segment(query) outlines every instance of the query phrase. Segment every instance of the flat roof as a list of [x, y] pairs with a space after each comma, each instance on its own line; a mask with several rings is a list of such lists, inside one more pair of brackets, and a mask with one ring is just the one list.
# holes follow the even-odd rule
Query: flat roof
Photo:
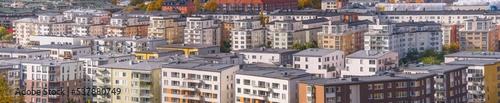
[[492, 65], [500, 62], [500, 60], [456, 60], [458, 61], [453, 61], [445, 64], [452, 65], [472, 65], [479, 66]]
[[139, 70], [149, 71], [150, 70], [161, 68], [161, 65], [165, 63], [163, 62], [151, 62], [145, 61], [141, 62], [133, 61], [129, 61], [125, 62], [121, 62], [109, 64], [103, 65], [98, 67], [101, 68], [105, 68], [122, 69]]
[[39, 64], [49, 66], [58, 66], [62, 64], [68, 63], [79, 62], [83, 62], [81, 61], [76, 60], [62, 59], [52, 59], [44, 58], [36, 59], [31, 58], [27, 59], [14, 59], [3, 61], [2, 64], [5, 63], [17, 64], [26, 63]]
[[293, 54], [295, 56], [304, 56], [319, 57], [335, 52], [339, 51], [340, 53], [340, 50], [328, 49], [312, 48], [308, 48], [308, 49], [300, 51], [300, 52]]
[[295, 52], [299, 52], [299, 50], [286, 49], [282, 49], [266, 48], [256, 48], [252, 49], [245, 49], [233, 51], [238, 53], [245, 52], [260, 53], [280, 53]]
[[419, 79], [427, 77], [435, 76], [437, 74], [433, 73], [427, 73], [407, 74], [401, 73], [399, 74], [394, 74], [394, 76], [386, 75], [367, 76], [365, 77], [355, 77], [359, 80], [356, 80], [352, 78], [321, 78], [309, 80], [303, 80], [299, 82], [310, 84], [313, 85], [340, 85], [359, 84], [367, 83], [380, 82], [391, 81], [395, 81], [412, 80]]
[[444, 57], [451, 57], [468, 58], [487, 58], [496, 59], [500, 59], [500, 52], [475, 52], [461, 51], [463, 52], [459, 52], [445, 55]]
[[195, 44], [166, 44], [168, 45], [156, 46], [159, 48], [207, 48], [216, 47], [220, 47], [217, 45], [211, 45]]
[[71, 49], [86, 48], [90, 48], [91, 46], [73, 45], [61, 44], [49, 44], [45, 45], [34, 46], [31, 48], [51, 48], [66, 49]]
[[238, 65], [230, 64], [224, 64], [208, 63], [190, 62], [179, 62], [181, 63], [177, 63], [165, 64], [161, 67], [164, 68], [180, 69], [193, 70], [205, 71], [214, 72], [220, 72], [224, 70], [229, 69], [231, 67], [237, 66]]
[[450, 65], [415, 65], [417, 66], [402, 67], [403, 70], [427, 70], [431, 72], [439, 73], [450, 72], [448, 71], [453, 71], [461, 69], [465, 69], [468, 67], [466, 66]]
[[136, 56], [132, 54], [121, 54], [117, 53], [115, 54], [111, 54], [95, 55], [79, 55], [75, 57], [80, 58], [87, 58], [93, 60], [108, 60], [110, 58], [125, 57], [129, 56], [134, 57]]
[[21, 49], [15, 48], [0, 48], [0, 52], [4, 52], [19, 53], [26, 53], [41, 52], [47, 52], [51, 50], [47, 50], [31, 49], [27, 49], [19, 48]]
[[500, 12], [496, 11], [486, 10], [448, 10], [444, 11], [391, 11], [373, 12], [368, 12], [362, 15], [377, 15], [377, 13], [380, 13], [382, 15], [500, 15]]
[[224, 53], [215, 53], [213, 54], [198, 55], [194, 56], [196, 57], [203, 58], [227, 58], [225, 57], [235, 58], [240, 57], [238, 56], [243, 54]]
[[163, 53], [178, 52], [184, 52], [181, 50], [147, 50], [145, 51], [135, 51], [135, 53], [154, 53], [159, 54]]
[[368, 50], [361, 50], [359, 51], [358, 51], [347, 56], [345, 57], [348, 58], [355, 58], [370, 59], [374, 59], [379, 58], [390, 53], [394, 53], [398, 54], [396, 52], [384, 51]]
[[310, 74], [301, 69], [286, 68], [278, 67], [268, 67], [250, 66], [246, 66], [236, 72], [236, 74], [242, 75], [246, 75], [253, 76], [271, 78], [288, 80], [305, 77], [312, 76], [312, 74]]

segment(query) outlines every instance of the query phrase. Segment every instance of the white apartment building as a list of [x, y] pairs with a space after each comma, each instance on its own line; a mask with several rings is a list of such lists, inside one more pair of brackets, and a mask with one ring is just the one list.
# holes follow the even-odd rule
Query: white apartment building
[[83, 69], [86, 75], [85, 75], [87, 79], [86, 80], [86, 87], [92, 87], [94, 82], [93, 80], [97, 78], [96, 75], [98, 67], [102, 65], [111, 64], [121, 62], [126, 62], [131, 61], [135, 59], [135, 56], [131, 54], [104, 54], [102, 55], [91, 55], [77, 56], [78, 60], [83, 61]]
[[109, 18], [111, 14], [111, 12], [103, 10], [87, 9], [80, 8], [78, 9], [73, 9], [64, 11], [63, 13], [65, 20], [75, 20], [76, 17], [80, 15], [93, 15], [101, 17], [104, 21], [105, 22], [109, 22]]
[[32, 49], [45, 50], [50, 50], [50, 58], [57, 59], [72, 59], [77, 56], [84, 55], [91, 55], [92, 51], [90, 46], [69, 45], [64, 44], [51, 44], [47, 45], [33, 46]]
[[313, 78], [313, 75], [305, 72], [304, 70], [296, 69], [285, 68], [275, 67], [243, 67], [242, 69], [236, 72], [235, 88], [235, 102], [254, 103], [298, 103], [298, 81], [303, 80], [309, 79]]
[[399, 54], [398, 58], [402, 58], [406, 57], [406, 53], [413, 50], [420, 52], [430, 49], [437, 51], [442, 51], [442, 46], [441, 25], [433, 22], [414, 22], [396, 23], [392, 23], [382, 24], [378, 22], [377, 23], [369, 26], [369, 30], [364, 36], [364, 50], [372, 50], [391, 51], [400, 53]]
[[218, 11], [210, 12], [206, 11], [208, 12], [200, 12], [192, 14], [190, 15], [194, 16], [198, 16], [208, 18], [215, 20], [219, 20], [223, 22], [233, 22], [237, 20], [255, 19], [257, 19], [260, 17], [258, 13], [256, 12], [249, 12], [231, 11]]
[[447, 63], [460, 60], [500, 60], [500, 52], [478, 52], [462, 51], [463, 52], [459, 52], [445, 55], [444, 58], [444, 63]]
[[499, 23], [497, 22], [500, 21], [500, 12], [487, 10], [449, 10], [445, 11], [391, 11], [375, 12], [371, 12], [360, 15], [359, 16], [359, 20], [370, 20], [374, 22], [378, 19], [382, 22], [392, 21], [393, 22], [433, 22], [439, 23], [444, 25], [457, 24], [464, 24], [464, 21], [467, 20], [471, 19], [475, 17], [493, 19], [491, 20], [495, 23]]
[[141, 38], [137, 36], [131, 37], [111, 37], [105, 36], [107, 37], [99, 37], [95, 39], [94, 38], [92, 49], [94, 54], [95, 53], [114, 53], [131, 54], [137, 51], [156, 50], [156, 47], [161, 45], [165, 45], [167, 44], [165, 40], [164, 39], [154, 38]]
[[0, 57], [5, 57], [22, 58], [36, 58], [38, 57], [45, 58], [49, 57], [50, 51], [51, 50], [44, 50], [30, 49], [26, 49], [20, 48], [19, 46], [15, 48], [0, 48]]
[[107, 25], [106, 30], [106, 35], [111, 36], [123, 37], [142, 36], [146, 36], [147, 34], [147, 25], [149, 25], [149, 18], [127, 17], [129, 16], [115, 16], [110, 18], [110, 25]]
[[343, 70], [345, 65], [344, 64], [344, 51], [339, 50], [327, 49], [310, 48], [305, 50], [304, 50], [294, 54], [293, 55], [294, 60], [293, 61], [293, 68], [302, 69], [306, 71], [308, 73], [315, 75], [316, 77], [323, 78], [332, 78], [339, 77], [340, 73], [340, 70]]
[[221, 37], [220, 27], [219, 26], [218, 21], [212, 19], [201, 17], [187, 17], [185, 32], [184, 41], [187, 44], [196, 44], [215, 45], [220, 45]]
[[81, 15], [75, 16], [75, 22], [72, 24], [68, 25], [71, 30], [72, 35], [81, 36], [90, 36], [105, 35], [105, 22], [103, 22], [103, 18], [102, 17], [88, 14], [86, 15]]
[[340, 21], [344, 19], [345, 19], [341, 14], [333, 11], [326, 11], [308, 10], [287, 10], [289, 11], [279, 10], [281, 11], [269, 12], [269, 22], [278, 21], [294, 20], [299, 21], [308, 20], [312, 19], [325, 18], [331, 21]]
[[30, 36], [35, 35], [37, 26], [34, 24], [39, 21], [38, 20], [34, 18], [24, 18], [22, 19], [21, 19], [13, 21], [13, 25], [15, 32], [13, 33], [16, 39], [16, 44], [24, 46], [28, 45], [30, 40]]
[[197, 59], [202, 60], [206, 62], [212, 63], [216, 63], [233, 64], [240, 65], [244, 64], [244, 55], [240, 54], [232, 53], [212, 53], [214, 54], [209, 54], [199, 55], [189, 56], [193, 58], [193, 59]]
[[161, 73], [161, 80], [159, 81], [161, 90], [161, 95], [160, 97], [162, 102], [181, 102], [181, 101], [197, 103], [203, 102], [204, 103], [208, 102], [219, 103], [229, 103], [234, 102], [234, 98], [235, 84], [234, 85], [235, 72], [239, 69], [239, 65], [227, 64], [210, 64], [204, 63], [182, 62], [173, 63], [164, 65], [158, 72]]
[[244, 61], [246, 64], [255, 63], [259, 63], [272, 64], [280, 66], [284, 66], [291, 67], [293, 63], [293, 54], [294, 54], [300, 51], [296, 50], [286, 49], [274, 49], [262, 47], [261, 48], [249, 49], [245, 49], [233, 51], [236, 53], [245, 55], [244, 56]]
[[322, 0], [321, 3], [321, 10], [338, 10], [344, 6], [346, 6], [349, 1], [347, 0]]
[[267, 45], [265, 32], [260, 23], [260, 20], [256, 19], [246, 19], [244, 20], [237, 20], [233, 21], [234, 23], [234, 27], [231, 32], [232, 40], [232, 46], [231, 50], [237, 50], [255, 48], [256, 48]]
[[43, 14], [39, 14], [38, 17], [38, 21], [36, 24], [35, 31], [36, 29], [36, 35], [64, 35], [68, 33], [67, 30], [68, 32], [67, 25], [70, 23], [67, 23], [62, 14], [52, 13], [45, 13]]
[[85, 41], [93, 41], [94, 38], [92, 37], [88, 37], [64, 35], [34, 35], [29, 38], [30, 42], [30, 46], [37, 45], [41, 45], [58, 44], [75, 45], [84, 45], [85, 43]]
[[291, 47], [294, 43], [303, 43], [317, 41], [317, 33], [322, 31], [321, 27], [325, 24], [328, 24], [329, 20], [325, 18], [319, 18], [317, 19], [309, 19], [300, 21], [290, 20], [280, 21], [276, 21], [268, 23], [268, 40], [273, 42], [271, 44], [273, 48], [287, 49]]
[[399, 60], [397, 52], [380, 51], [370, 50], [363, 50], [356, 52], [347, 56], [346, 55], [345, 64], [345, 69], [341, 70], [341, 77], [362, 76], [368, 76], [375, 75], [377, 71], [386, 71], [391, 70], [398, 66], [398, 60]]

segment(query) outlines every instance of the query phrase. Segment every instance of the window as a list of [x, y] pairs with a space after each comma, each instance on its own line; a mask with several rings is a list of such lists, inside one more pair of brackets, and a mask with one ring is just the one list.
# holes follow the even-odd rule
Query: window
[[240, 79], [236, 79], [236, 83], [239, 84], [240, 83]]
[[374, 99], [383, 99], [384, 97], [383, 98], [383, 93], [376, 93], [373, 95]]
[[121, 96], [116, 96], [116, 99], [119, 100], [121, 99]]
[[283, 90], [287, 90], [287, 85], [283, 85]]
[[375, 72], [376, 70], [376, 68], [374, 67], [370, 67], [369, 70], [369, 72]]
[[403, 92], [396, 92], [396, 98], [408, 97], [407, 96], [407, 92], [405, 91], [401, 91]]
[[375, 84], [373, 85], [374, 89], [375, 90], [382, 90], [383, 88], [383, 84]]
[[363, 72], [363, 67], [360, 67], [360, 72]]
[[375, 60], [369, 60], [369, 64], [375, 64]]
[[168, 72], [167, 74], [167, 72], [163, 72], [163, 76], [166, 77], [167, 77]]

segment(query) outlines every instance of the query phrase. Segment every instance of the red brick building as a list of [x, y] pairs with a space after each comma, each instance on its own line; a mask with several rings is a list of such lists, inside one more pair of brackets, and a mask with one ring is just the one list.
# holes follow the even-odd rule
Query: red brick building
[[219, 10], [226, 11], [255, 11], [274, 10], [278, 9], [285, 10], [291, 9], [293, 10], [297, 10], [298, 8], [298, 0], [216, 0], [219, 5]]
[[164, 5], [162, 7], [162, 11], [169, 11], [178, 10], [183, 14], [189, 14], [189, 13], [194, 11], [195, 7], [194, 8], [194, 3], [189, 0], [179, 0], [181, 1], [175, 0], [166, 0], [165, 2], [164, 0]]

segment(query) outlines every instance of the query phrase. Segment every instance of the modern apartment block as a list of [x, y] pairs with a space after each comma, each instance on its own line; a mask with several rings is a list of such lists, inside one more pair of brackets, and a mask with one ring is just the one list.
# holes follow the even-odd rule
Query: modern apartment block
[[491, 19], [483, 19], [475, 17], [464, 21], [464, 27], [459, 30], [459, 37], [460, 50], [466, 51], [469, 50], [490, 51], [494, 51], [498, 50], [498, 37], [499, 33], [498, 32], [498, 28]]
[[234, 27], [231, 31], [231, 34], [232, 46], [231, 50], [238, 50], [245, 49], [258, 48], [266, 45], [266, 36], [265, 31], [260, 23], [260, 20], [256, 19], [248, 19], [244, 20], [237, 20], [233, 21], [234, 23]]
[[369, 32], [365, 33], [364, 38], [365, 38], [364, 49], [367, 50], [377, 50], [398, 52], [399, 54], [398, 58], [402, 58], [406, 57], [406, 53], [415, 50], [418, 52], [422, 52], [426, 50], [431, 49], [437, 51], [442, 51], [442, 46], [441, 25], [437, 23], [433, 22], [416, 22], [394, 23], [384, 23], [376, 22], [378, 23], [369, 26]]
[[444, 55], [444, 63], [447, 63], [460, 60], [500, 60], [500, 52], [477, 52], [463, 51], [461, 52], [460, 52]]
[[137, 36], [146, 37], [147, 35], [149, 22], [149, 18], [130, 17], [126, 16], [112, 16], [110, 20], [110, 26], [109, 24], [106, 28], [107, 31], [106, 32], [108, 36], [128, 37], [132, 37]]
[[[82, 67], [83, 63], [81, 61], [71, 60], [64, 60], [42, 59], [16, 59], [12, 60], [4, 61], [4, 63], [16, 64], [18, 68], [22, 71], [21, 79], [23, 83], [21, 87], [23, 87], [28, 90], [42, 90], [45, 88], [55, 90], [61, 90], [61, 89], [66, 91], [71, 90], [76, 90], [76, 88], [84, 88], [85, 74]], [[25, 95], [24, 98], [26, 102], [36, 102], [59, 103], [63, 103], [69, 100], [73, 100], [77, 102], [84, 102], [88, 99], [83, 98], [83, 95], [79, 95], [68, 93], [64, 93], [67, 95]]]
[[392, 70], [396, 67], [398, 67], [398, 60], [399, 62], [398, 53], [396, 52], [381, 51], [369, 50], [361, 50], [359, 51], [354, 53], [346, 56], [345, 63], [346, 68], [341, 71], [341, 76], [343, 77], [360, 76], [368, 76], [375, 75], [378, 73], [376, 72], [384, 71], [388, 71]]
[[153, 83], [154, 90], [160, 90], [154, 94], [154, 98], [158, 97], [160, 101], [155, 100], [155, 102], [177, 102], [198, 103], [202, 102], [204, 103], [209, 102], [226, 103], [234, 101], [235, 83], [234, 85], [235, 77], [235, 72], [239, 69], [239, 65], [227, 64], [196, 63], [192, 62], [177, 62], [163, 65], [161, 69], [155, 69], [153, 79], [159, 81], [159, 83]]
[[268, 11], [280, 9], [281, 10], [297, 10], [298, 8], [298, 2], [293, 0], [277, 0], [273, 1], [265, 0], [245, 1], [231, 0], [219, 0], [216, 2], [220, 5], [219, 6], [218, 10], [225, 11], [247, 11], [251, 12], [251, 11], [255, 12], [264, 11]]
[[321, 1], [321, 10], [340, 10], [341, 7], [342, 9], [342, 7], [347, 5], [350, 2], [347, 0], [323, 0], [325, 1]]
[[317, 19], [313, 19], [298, 21], [294, 20], [274, 21], [267, 24], [268, 26], [268, 40], [273, 42], [271, 44], [273, 48], [286, 49], [290, 48], [294, 43], [298, 43], [301, 44], [309, 42], [317, 42], [317, 33], [321, 31], [321, 25], [326, 24], [330, 21], [329, 20], [325, 18], [319, 18]]
[[27, 46], [32, 46], [45, 45], [56, 44], [75, 45], [91, 45], [92, 43], [89, 44], [89, 42], [93, 42], [95, 38], [94, 37], [82, 36], [64, 35], [34, 35], [29, 37], [29, 42]]
[[128, 37], [111, 37], [108, 36], [104, 37], [99, 37], [95, 39], [94, 38], [92, 49], [94, 54], [95, 53], [114, 53], [131, 54], [137, 51], [156, 50], [156, 47], [160, 45], [166, 45], [166, 41], [163, 39], [156, 38], [152, 38], [148, 37], [149, 38], [143, 38], [138, 36]]
[[332, 10], [330, 11], [322, 11], [304, 10], [280, 10], [278, 11], [268, 12], [270, 22], [277, 21], [294, 20], [299, 21], [308, 20], [312, 19], [325, 18], [331, 21], [335, 21], [350, 22], [357, 21], [359, 13], [340, 12], [336, 12]]
[[212, 63], [216, 63], [231, 64], [240, 65], [244, 64], [244, 55], [240, 54], [232, 53], [213, 53], [215, 54], [210, 54], [200, 55], [192, 56], [191, 58], [204, 61], [205, 62]]
[[235, 26], [235, 22], [238, 20], [246, 20], [251, 19], [253, 20], [261, 18], [258, 12], [251, 12], [231, 11], [212, 11], [214, 12], [208, 11], [203, 11], [205, 12], [200, 12], [192, 14], [192, 16], [197, 16], [209, 18], [214, 20], [218, 20], [222, 22], [220, 27], [221, 29], [221, 40], [230, 40], [232, 36], [231, 33], [233, 32], [231, 32]]
[[36, 27], [37, 27], [35, 23], [39, 21], [38, 20], [34, 18], [22, 18], [24, 19], [14, 20], [12, 24], [12, 25], [14, 28], [15, 32], [13, 33], [16, 39], [16, 44], [24, 46], [27, 45], [29, 45], [30, 40], [30, 36], [35, 35], [36, 33]]
[[69, 26], [67, 27], [72, 29], [70, 30], [72, 35], [81, 36], [104, 36], [106, 31], [105, 29], [105, 25], [103, 25], [107, 23], [103, 22], [103, 18], [99, 16], [88, 14], [85, 15], [76, 15], [75, 18], [74, 22], [75, 23], [67, 25]]
[[460, 28], [463, 28], [463, 25], [459, 24], [452, 24], [448, 25], [443, 25], [442, 28], [443, 38], [442, 36], [443, 41], [442, 44], [444, 45], [448, 45], [456, 43], [458, 44], [460, 41], [459, 42], [460, 37], [459, 39], [459, 34]]
[[44, 13], [42, 14], [38, 14], [38, 22], [36, 22], [36, 28], [35, 26], [36, 33], [35, 31], [36, 35], [64, 35], [68, 33], [67, 25], [69, 24], [64, 17], [64, 15], [56, 13]]
[[261, 63], [272, 64], [280, 66], [291, 67], [293, 63], [293, 54], [294, 54], [300, 51], [296, 50], [286, 49], [274, 49], [262, 47], [261, 48], [249, 49], [245, 49], [233, 51], [236, 53], [245, 55], [243, 56], [246, 58], [244, 59], [245, 63], [249, 64], [252, 63]]
[[24, 18], [29, 17], [36, 17], [35, 13], [34, 11], [30, 9], [20, 8], [13, 8], [3, 7], [1, 8], [0, 9], [0, 25], [2, 25], [8, 27], [13, 27], [13, 21]]
[[189, 0], [166, 0], [162, 6], [162, 11], [167, 11], [171, 12], [176, 10], [180, 11], [180, 13], [184, 14], [188, 14], [188, 15], [193, 11], [195, 10], [195, 6], [193, 2]]
[[434, 85], [434, 73], [423, 73], [419, 74], [393, 74], [353, 78], [338, 78], [334, 79], [332, 78], [316, 79], [300, 81], [298, 86], [299, 94], [298, 98], [300, 103], [381, 103], [379, 102], [388, 103], [435, 103], [434, 96], [435, 92]]
[[306, 72], [312, 74], [317, 77], [322, 78], [331, 78], [340, 77], [340, 71], [344, 69], [344, 59], [344, 51], [338, 50], [326, 49], [310, 48], [305, 50], [304, 50], [294, 54], [293, 55], [294, 60], [293, 61], [293, 66], [294, 68], [306, 70]]
[[91, 55], [92, 53], [91, 47], [89, 46], [70, 45], [64, 44], [51, 44], [47, 45], [33, 46], [32, 49], [45, 50], [49, 50], [50, 52], [50, 58], [57, 59], [72, 59], [76, 56], [85, 55]]
[[110, 19], [111, 12], [103, 10], [92, 9], [88, 9], [80, 8], [78, 9], [72, 9], [64, 11], [63, 13], [65, 20], [69, 20], [75, 22], [76, 22], [76, 17], [80, 15], [93, 15], [101, 17], [103, 23], [109, 23]]
[[160, 50], [180, 50], [184, 51], [184, 55], [204, 55], [209, 54], [220, 53], [220, 46], [216, 45], [211, 45], [193, 44], [169, 44], [167, 45], [157, 46], [157, 49]]
[[368, 26], [371, 22], [367, 20], [363, 20], [361, 21], [357, 21], [346, 23], [338, 22], [334, 22], [330, 21], [329, 23], [322, 26], [322, 31], [317, 33], [318, 37], [318, 47], [326, 49], [333, 49], [340, 50], [344, 51], [346, 55], [351, 54], [364, 48], [364, 38], [363, 34], [368, 31]]
[[186, 21], [185, 23], [186, 18], [179, 18], [179, 16], [175, 15], [154, 15], [150, 17], [150, 24], [148, 27], [148, 37], [164, 38], [166, 39], [168, 44], [175, 44], [184, 43], [184, 30], [186, 26]]
[[41, 58], [45, 58], [49, 57], [50, 51], [51, 50], [47, 50], [29, 49], [25, 49], [18, 46], [15, 48], [0, 48], [0, 57], [5, 57], [22, 58], [35, 58], [39, 57]]
[[299, 94], [298, 93], [298, 81], [305, 80], [313, 78], [313, 75], [305, 72], [304, 70], [298, 69], [285, 68], [275, 67], [245, 67], [237, 71], [235, 75], [236, 80], [235, 81], [235, 101], [242, 103], [297, 103]]
[[461, 91], [467, 91], [467, 99], [469, 103], [473, 102], [474, 103], [480, 102], [489, 103], [494, 102], [498, 102], [499, 97], [498, 96], [499, 91], [500, 93], [500, 89], [498, 89], [498, 78], [500, 74], [498, 71], [500, 67], [500, 61], [498, 60], [479, 60], [475, 59], [477, 60], [458, 60], [446, 63], [448, 65], [450, 65], [467, 66], [467, 70], [466, 74], [462, 74], [463, 78], [467, 78], [465, 82], [467, 87], [467, 89]]
[[439, 23], [444, 25], [459, 24], [464, 24], [466, 19], [467, 20], [471, 19], [475, 17], [482, 18], [487, 18], [492, 19], [494, 23], [498, 23], [499, 19], [500, 12], [487, 10], [453, 10], [435, 11], [429, 10], [427, 11], [390, 11], [374, 12], [370, 12], [363, 14], [359, 15], [359, 19], [362, 20], [369, 20], [375, 22], [376, 20], [374, 19], [380, 19], [380, 22], [385, 22], [389, 21], [396, 22], [412, 22], [410, 21], [417, 22], [434, 22]]
[[434, 100], [438, 103], [462, 103], [467, 102], [467, 98], [468, 90], [467, 91], [468, 83], [467, 66], [461, 66], [439, 65], [410, 65], [409, 67], [399, 68], [405, 73], [415, 74], [422, 73], [436, 73], [436, 76], [434, 78], [435, 83], [434, 87], [435, 91], [435, 96]]
[[202, 17], [187, 17], [186, 25], [187, 25], [184, 32], [184, 43], [189, 44], [195, 44], [214, 45], [220, 45], [220, 40], [221, 42], [220, 35], [220, 29], [218, 21], [217, 21], [213, 19]]

